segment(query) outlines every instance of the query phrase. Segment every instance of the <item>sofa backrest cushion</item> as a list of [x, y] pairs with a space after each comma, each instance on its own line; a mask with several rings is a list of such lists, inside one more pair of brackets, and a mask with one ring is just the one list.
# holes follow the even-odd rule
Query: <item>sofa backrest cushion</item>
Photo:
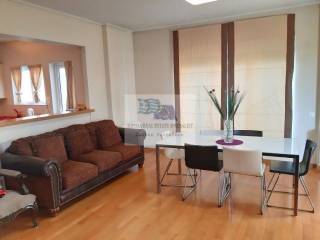
[[93, 144], [96, 149], [98, 148], [98, 141], [96, 133], [98, 126], [98, 122], [94, 122], [86, 124], [85, 125], [85, 126], [89, 133], [91, 140]]
[[107, 120], [99, 122], [96, 132], [97, 137], [100, 150], [101, 149], [105, 149], [112, 146], [116, 145], [122, 142], [122, 139], [119, 132], [119, 129], [117, 128], [112, 120]]
[[56, 134], [60, 134], [64, 136], [65, 136], [70, 132], [74, 132], [74, 131], [86, 129], [84, 125], [82, 124], [76, 124], [74, 125], [73, 125], [66, 127], [58, 129], [53, 132]]
[[55, 160], [61, 163], [62, 163], [68, 160], [68, 159], [64, 143], [64, 140], [62, 135], [57, 135], [53, 136], [49, 136], [35, 137], [32, 141], [31, 143], [34, 155], [35, 156], [46, 159]]
[[78, 156], [82, 155], [83, 154], [88, 153], [94, 150], [94, 146], [91, 140], [89, 133], [87, 129], [79, 129], [81, 130], [71, 131], [65, 134], [65, 140], [68, 152], [71, 159], [76, 160]]
[[26, 140], [22, 139], [18, 139], [20, 140], [13, 141], [10, 146], [7, 150], [10, 153], [20, 155], [28, 156], [32, 156], [33, 154], [33, 152], [30, 143]]

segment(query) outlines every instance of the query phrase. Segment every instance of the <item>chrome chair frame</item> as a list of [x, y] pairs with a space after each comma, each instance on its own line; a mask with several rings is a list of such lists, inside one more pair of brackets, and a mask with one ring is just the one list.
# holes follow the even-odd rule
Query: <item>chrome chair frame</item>
[[[166, 187], [175, 187], [186, 188], [184, 187], [191, 188], [192, 188], [196, 185], [194, 184], [186, 186], [185, 185], [185, 184], [180, 185], [178, 184], [165, 184], [163, 183], [166, 176], [185, 176], [186, 178], [186, 179], [190, 176], [187, 169], [187, 173], [182, 173], [181, 166], [181, 159], [178, 159], [178, 173], [175, 173], [169, 172], [171, 168], [172, 164], [175, 159], [170, 159], [170, 160], [161, 178], [160, 182], [161, 186]], [[197, 173], [195, 173], [191, 176], [196, 177], [197, 177]]]
[[[182, 195], [182, 200], [185, 201], [197, 187], [201, 173], [204, 170], [215, 172], [218, 172], [219, 175], [218, 180], [218, 206], [221, 207], [222, 205], [222, 199], [226, 194], [224, 191], [226, 187], [222, 186], [225, 182], [225, 176], [223, 170], [223, 162], [219, 159], [218, 154], [218, 150], [217, 146], [205, 146], [185, 144], [186, 158], [185, 158], [187, 170], [187, 177], [186, 177]], [[189, 177], [191, 180], [193, 185], [187, 185]], [[195, 157], [199, 157], [199, 161], [194, 161]], [[221, 176], [223, 176], [223, 180], [221, 184]], [[188, 187], [191, 190], [186, 191]], [[197, 171], [201, 172], [198, 175]], [[191, 173], [193, 169], [193, 174]]]
[[[291, 210], [294, 208], [279, 206], [269, 204], [270, 199], [272, 194], [275, 193], [284, 194], [288, 194], [292, 195], [295, 193], [288, 191], [283, 191], [275, 190], [275, 188], [279, 180], [281, 174], [279, 173], [271, 189], [269, 188], [271, 185], [275, 176], [278, 173], [274, 173], [268, 185], [267, 190], [269, 193], [266, 203], [268, 207], [283, 209]], [[301, 176], [300, 175], [299, 180], [304, 190], [304, 193], [299, 193], [299, 196], [302, 196], [307, 197], [311, 210], [305, 209], [298, 209], [298, 211], [313, 213], [315, 212], [315, 208], [310, 196], [310, 191], [303, 176]]]
[[[298, 194], [301, 196], [306, 196], [308, 199], [309, 204], [311, 208], [311, 210], [307, 209], [298, 209], [298, 211], [301, 211], [313, 213], [315, 212], [315, 208], [310, 196], [310, 192], [306, 183], [304, 176], [308, 173], [311, 160], [316, 148], [317, 148], [317, 144], [312, 141], [308, 139], [307, 139], [305, 147], [304, 154], [302, 162], [300, 162], [299, 166], [300, 170], [299, 181], [301, 184], [304, 190], [304, 194]], [[275, 190], [275, 188], [279, 180], [281, 174], [288, 175], [293, 175], [293, 173], [291, 172], [289, 163], [285, 165], [284, 169], [282, 169], [283, 167], [276, 166], [273, 168], [271, 162], [270, 171], [274, 173], [268, 185], [268, 188], [269, 195], [266, 202], [267, 206], [270, 207], [284, 209], [292, 210], [293, 208], [281, 206], [277, 206], [269, 204], [270, 199], [273, 193], [289, 194], [293, 194], [293, 192], [281, 191]], [[278, 175], [271, 189], [269, 189], [271, 185], [276, 174], [278, 174]]]
[[[33, 204], [30, 204], [16, 211], [5, 217], [0, 219], [0, 226], [7, 223], [11, 222], [15, 220], [17, 216], [26, 211], [31, 210], [32, 212], [31, 216], [32, 224], [34, 228], [38, 226], [38, 224], [36, 220], [36, 216], [39, 210], [38, 205], [36, 199]], [[29, 190], [25, 184], [23, 179], [26, 179], [26, 175], [20, 173], [20, 172], [12, 170], [2, 169], [0, 167], [0, 177], [9, 177], [14, 178], [18, 181], [21, 188], [21, 190], [19, 194], [24, 195], [25, 195], [29, 194]]]

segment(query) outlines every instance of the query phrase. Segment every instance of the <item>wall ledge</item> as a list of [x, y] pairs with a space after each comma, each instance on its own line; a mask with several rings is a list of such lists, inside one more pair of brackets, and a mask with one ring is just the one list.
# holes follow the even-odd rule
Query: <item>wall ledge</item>
[[56, 114], [44, 114], [35, 116], [25, 117], [15, 119], [5, 120], [0, 121], [0, 127], [5, 127], [9, 126], [22, 124], [35, 122], [49, 120], [67, 117], [70, 117], [82, 114], [86, 114], [91, 113], [95, 111], [94, 109], [86, 109], [88, 110], [76, 111], [67, 111], [62, 113]]

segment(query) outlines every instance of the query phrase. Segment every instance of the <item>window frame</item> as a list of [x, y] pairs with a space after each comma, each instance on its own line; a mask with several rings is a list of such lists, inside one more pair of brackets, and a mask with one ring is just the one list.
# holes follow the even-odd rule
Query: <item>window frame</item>
[[[68, 111], [67, 108], [66, 103], [67, 102], [63, 103], [63, 96], [61, 84], [60, 73], [60, 69], [64, 67], [65, 70], [64, 61], [56, 61], [58, 62], [53, 62], [49, 64], [50, 76], [51, 86], [52, 104], [52, 108], [54, 113], [62, 113]], [[64, 108], [65, 105], [65, 110]]]
[[[11, 85], [13, 105], [16, 106], [46, 106], [47, 104], [47, 96], [46, 92], [45, 81], [43, 72], [43, 68], [40, 75], [40, 79], [42, 86], [39, 90], [43, 89], [44, 95], [44, 99], [40, 99], [40, 102], [36, 103], [34, 99], [32, 82], [30, 72], [29, 66], [25, 64], [19, 67], [21, 72], [21, 82], [23, 82], [23, 74], [24, 68], [27, 68], [28, 70], [29, 77], [28, 81], [29, 81], [32, 98], [32, 101], [21, 101], [20, 104], [17, 100], [16, 91], [16, 87], [13, 79], [11, 76]], [[23, 89], [21, 97], [23, 96]]]

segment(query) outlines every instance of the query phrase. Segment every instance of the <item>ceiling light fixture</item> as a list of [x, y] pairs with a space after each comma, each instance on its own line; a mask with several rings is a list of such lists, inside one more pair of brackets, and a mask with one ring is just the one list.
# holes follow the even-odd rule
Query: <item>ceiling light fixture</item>
[[186, 0], [187, 2], [193, 5], [199, 5], [211, 2], [218, 1], [216, 0]]

